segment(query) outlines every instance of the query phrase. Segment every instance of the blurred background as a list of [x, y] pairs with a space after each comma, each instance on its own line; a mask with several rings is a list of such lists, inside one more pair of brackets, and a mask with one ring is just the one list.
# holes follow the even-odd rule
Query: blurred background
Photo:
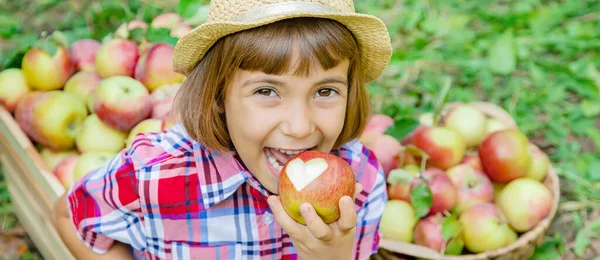
[[[393, 42], [394, 54], [384, 75], [369, 85], [376, 111], [394, 117], [398, 131], [407, 132], [418, 123], [414, 115], [439, 108], [443, 102], [482, 100], [497, 104], [505, 109], [514, 117], [522, 131], [549, 156], [561, 179], [561, 200], [558, 213], [544, 243], [536, 252], [535, 259], [600, 259], [600, 141], [600, 1], [583, 0], [561, 1], [527, 0], [502, 1], [480, 0], [475, 1], [453, 0], [354, 0], [357, 11], [379, 16], [387, 24]], [[39, 37], [60, 29], [69, 43], [81, 38], [92, 38], [101, 41], [115, 31], [122, 24], [135, 19], [148, 23], [160, 13], [177, 12], [192, 26], [200, 24], [206, 19], [207, 1], [126, 1], [48, 0], [44, 1], [14, 0], [0, 0], [0, 70], [19, 67], [24, 53], [35, 44]], [[37, 259], [39, 255], [12, 213], [11, 202], [0, 174], [0, 256], [17, 255], [24, 259]], [[173, 42], [173, 37], [163, 31], [158, 30], [147, 36], [157, 41]]]

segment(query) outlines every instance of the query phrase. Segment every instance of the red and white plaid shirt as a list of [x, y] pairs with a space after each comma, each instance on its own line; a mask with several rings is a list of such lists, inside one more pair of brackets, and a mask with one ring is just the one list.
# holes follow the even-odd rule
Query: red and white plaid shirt
[[[124, 149], [105, 166], [88, 174], [76, 182], [69, 190], [67, 197], [70, 215], [78, 236], [90, 249], [99, 254], [105, 253], [115, 240], [131, 245], [136, 258], [144, 259], [298, 259], [288, 234], [275, 221], [267, 203], [268, 193], [251, 173], [234, 156], [221, 154], [200, 145], [189, 137], [180, 123], [169, 130], [158, 133], [139, 134], [130, 149]], [[377, 251], [380, 236], [379, 223], [387, 199], [385, 178], [381, 167], [372, 152], [364, 147], [357, 139], [346, 144], [341, 149], [331, 152], [344, 159], [352, 166], [364, 190], [356, 199], [357, 229], [354, 250], [355, 259], [366, 259]]]

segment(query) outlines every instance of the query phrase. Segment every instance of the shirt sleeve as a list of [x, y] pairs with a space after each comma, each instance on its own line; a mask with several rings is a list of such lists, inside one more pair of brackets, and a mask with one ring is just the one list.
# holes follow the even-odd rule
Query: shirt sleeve
[[376, 254], [378, 250], [381, 233], [379, 227], [380, 220], [384, 210], [386, 203], [388, 199], [385, 176], [381, 165], [370, 150], [364, 148], [361, 158], [361, 170], [358, 175], [358, 180], [363, 186], [363, 192], [356, 198], [357, 216], [356, 234], [354, 250], [355, 259], [368, 259], [372, 254]]
[[77, 181], [69, 188], [66, 198], [70, 218], [80, 240], [89, 248], [97, 254], [105, 254], [115, 240], [128, 244], [139, 250], [143, 248], [143, 230], [138, 191], [138, 183], [135, 173], [134, 166], [129, 155], [129, 150], [124, 149], [102, 167], [90, 172]]

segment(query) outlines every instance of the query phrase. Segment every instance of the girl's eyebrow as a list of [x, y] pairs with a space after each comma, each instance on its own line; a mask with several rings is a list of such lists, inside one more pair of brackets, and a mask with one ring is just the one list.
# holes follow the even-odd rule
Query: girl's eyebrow
[[[264, 77], [258, 77], [260, 78], [251, 79], [245, 82], [241, 85], [242, 88], [253, 84], [262, 83], [266, 83], [272, 85], [279, 86], [283, 86], [287, 85], [283, 82], [276, 80], [272, 78]], [[348, 84], [347, 80], [341, 77], [328, 77], [316, 83], [315, 85], [319, 85], [333, 83], [338, 83], [346, 85]]]

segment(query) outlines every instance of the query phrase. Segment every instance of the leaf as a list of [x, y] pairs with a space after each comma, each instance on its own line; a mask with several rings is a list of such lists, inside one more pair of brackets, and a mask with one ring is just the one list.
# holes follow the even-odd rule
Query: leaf
[[413, 179], [414, 177], [412, 173], [404, 169], [399, 168], [401, 169], [395, 169], [390, 171], [387, 178], [387, 183], [392, 184], [408, 185]]
[[488, 65], [490, 70], [494, 73], [502, 75], [507, 75], [511, 73], [515, 70], [516, 66], [515, 43], [513, 34], [512, 29], [509, 29], [498, 39], [493, 43], [489, 51], [488, 58]]
[[193, 17], [201, 6], [202, 6], [202, 2], [199, 0], [180, 0], [178, 4], [176, 9], [177, 13], [185, 19]]
[[561, 256], [557, 248], [560, 244], [560, 242], [552, 241], [545, 241], [543, 244], [536, 248], [534, 254], [528, 259], [535, 260], [560, 260]]
[[172, 45], [174, 45], [177, 43], [178, 39], [170, 35], [170, 30], [166, 28], [156, 28], [148, 27], [146, 31], [146, 36], [149, 41], [153, 43], [163, 42], [168, 43]]
[[586, 249], [590, 243], [590, 238], [600, 238], [600, 218], [595, 220], [595, 221], [584, 227], [578, 232], [575, 238], [575, 254], [580, 257], [583, 256]]
[[584, 116], [589, 117], [594, 117], [600, 114], [600, 101], [584, 100], [580, 103], [580, 106], [583, 112]]
[[442, 224], [442, 233], [444, 240], [449, 240], [458, 236], [462, 231], [462, 226], [461, 222], [459, 222], [455, 214], [451, 214], [445, 218]]
[[407, 135], [419, 126], [419, 122], [417, 119], [411, 118], [401, 118], [403, 119], [395, 120], [394, 124], [389, 127], [388, 128], [385, 133], [386, 134], [391, 136], [397, 139], [398, 140], [403, 140], [405, 137]]
[[425, 216], [429, 213], [432, 202], [432, 194], [430, 188], [425, 184], [421, 183], [416, 186], [411, 191], [410, 195], [412, 204], [414, 208], [416, 217], [421, 218]]
[[444, 254], [449, 255], [459, 255], [461, 254], [464, 247], [464, 241], [462, 237], [456, 237], [452, 239], [451, 239], [446, 246], [445, 251], [444, 249]]

